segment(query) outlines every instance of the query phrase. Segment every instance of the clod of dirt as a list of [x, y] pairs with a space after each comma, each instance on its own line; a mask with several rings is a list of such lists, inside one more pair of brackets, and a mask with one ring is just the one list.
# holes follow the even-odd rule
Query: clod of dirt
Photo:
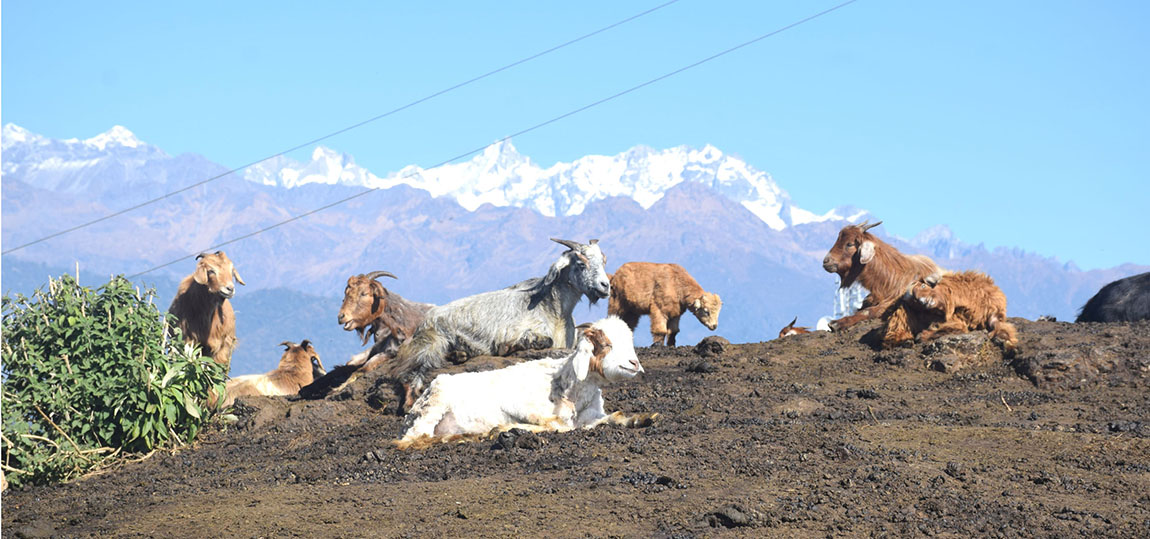
[[717, 510], [705, 514], [701, 519], [711, 527], [721, 527], [725, 528], [746, 527], [752, 525], [752, 518], [747, 512], [737, 505], [732, 504], [723, 507]]
[[880, 396], [878, 392], [872, 389], [852, 389], [846, 389], [844, 396], [847, 398], [856, 398], [872, 400], [880, 398]]
[[951, 477], [961, 481], [966, 481], [967, 475], [966, 466], [952, 461], [947, 463], [946, 467], [944, 468], [944, 472]]
[[694, 348], [694, 352], [698, 355], [704, 357], [713, 357], [721, 355], [726, 348], [730, 346], [730, 342], [726, 339], [720, 336], [708, 336], [700, 341]]
[[492, 450], [508, 450], [516, 447], [526, 449], [532, 450], [540, 448], [543, 444], [543, 440], [534, 433], [523, 429], [516, 428], [500, 433], [496, 438], [491, 447]]
[[989, 365], [1002, 359], [1002, 352], [1000, 347], [989, 340], [986, 332], [976, 331], [963, 334], [943, 337], [925, 344], [922, 350], [923, 358], [932, 370], [948, 373], [953, 373], [969, 368]]
[[716, 372], [719, 370], [717, 366], [708, 361], [701, 359], [696, 359], [691, 361], [687, 364], [686, 371], [693, 373], [711, 373]]

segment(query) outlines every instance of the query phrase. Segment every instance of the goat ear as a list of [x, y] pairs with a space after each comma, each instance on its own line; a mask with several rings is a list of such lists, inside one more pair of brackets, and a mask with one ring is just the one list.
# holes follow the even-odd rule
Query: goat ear
[[242, 285], [246, 285], [246, 284], [240, 276], [233, 266], [232, 273], [233, 277], [235, 281]]
[[197, 267], [193, 274], [193, 278], [195, 282], [201, 285], [207, 285], [208, 279], [207, 271], [208, 267], [204, 264], [197, 264]]
[[583, 337], [577, 342], [573, 366], [577, 380], [582, 381], [586, 379], [589, 371], [591, 359], [594, 354], [594, 345], [590, 336], [591, 329], [584, 330]]
[[551, 267], [547, 275], [544, 279], [543, 285], [550, 285], [557, 279], [564, 268], [570, 264], [570, 258], [565, 252]]
[[697, 310], [698, 309], [700, 308], [702, 304], [701, 297], [696, 299], [693, 303], [693, 308]]
[[875, 246], [874, 242], [869, 240], [862, 243], [859, 248], [860, 263], [865, 264], [869, 263], [875, 257]]

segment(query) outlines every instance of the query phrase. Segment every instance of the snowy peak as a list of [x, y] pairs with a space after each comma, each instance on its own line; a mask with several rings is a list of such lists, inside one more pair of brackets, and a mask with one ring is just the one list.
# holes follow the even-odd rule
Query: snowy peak
[[136, 148], [144, 145], [133, 133], [123, 126], [116, 125], [109, 130], [96, 136], [82, 141], [86, 145], [91, 146], [100, 150], [105, 150], [110, 146], [121, 146], [129, 148]]

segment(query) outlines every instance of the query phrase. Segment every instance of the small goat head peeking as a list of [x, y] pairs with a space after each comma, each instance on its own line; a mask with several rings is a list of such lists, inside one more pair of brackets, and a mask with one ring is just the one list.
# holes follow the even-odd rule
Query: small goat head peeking
[[196, 256], [197, 266], [193, 276], [195, 282], [206, 287], [210, 293], [219, 295], [224, 298], [231, 298], [235, 292], [234, 282], [238, 282], [241, 286], [246, 284], [236, 270], [232, 262], [222, 250], [214, 253], [202, 253]]
[[824, 258], [823, 263], [824, 270], [830, 273], [836, 273], [843, 277], [853, 270], [856, 272], [861, 271], [861, 267], [854, 268], [854, 264], [864, 265], [873, 260], [875, 253], [875, 243], [867, 231], [882, 224], [882, 220], [872, 224], [865, 221], [858, 225], [847, 225], [840, 232], [836, 242]]
[[300, 368], [305, 365], [309, 365], [311, 370], [313, 380], [317, 379], [325, 375], [326, 371], [323, 366], [319, 356], [312, 345], [309, 340], [305, 339], [298, 344], [290, 341], [284, 341], [279, 344], [285, 347], [285, 351], [280, 361], [279, 368], [292, 367]]
[[645, 372], [636, 355], [630, 330], [626, 325], [617, 319], [612, 319], [619, 323], [603, 325], [603, 329], [592, 327], [583, 329], [577, 347], [577, 353], [574, 365], [577, 379], [584, 380], [591, 374], [596, 374], [613, 383], [633, 378], [639, 374]]

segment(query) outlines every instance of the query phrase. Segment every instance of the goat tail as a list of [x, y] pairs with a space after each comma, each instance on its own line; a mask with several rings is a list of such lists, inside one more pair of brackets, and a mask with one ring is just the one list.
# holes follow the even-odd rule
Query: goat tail
[[1011, 353], [1015, 350], [1017, 343], [1017, 328], [1012, 324], [1003, 320], [997, 320], [994, 324], [993, 328], [990, 334], [992, 339], [1001, 343], [1005, 352]]

